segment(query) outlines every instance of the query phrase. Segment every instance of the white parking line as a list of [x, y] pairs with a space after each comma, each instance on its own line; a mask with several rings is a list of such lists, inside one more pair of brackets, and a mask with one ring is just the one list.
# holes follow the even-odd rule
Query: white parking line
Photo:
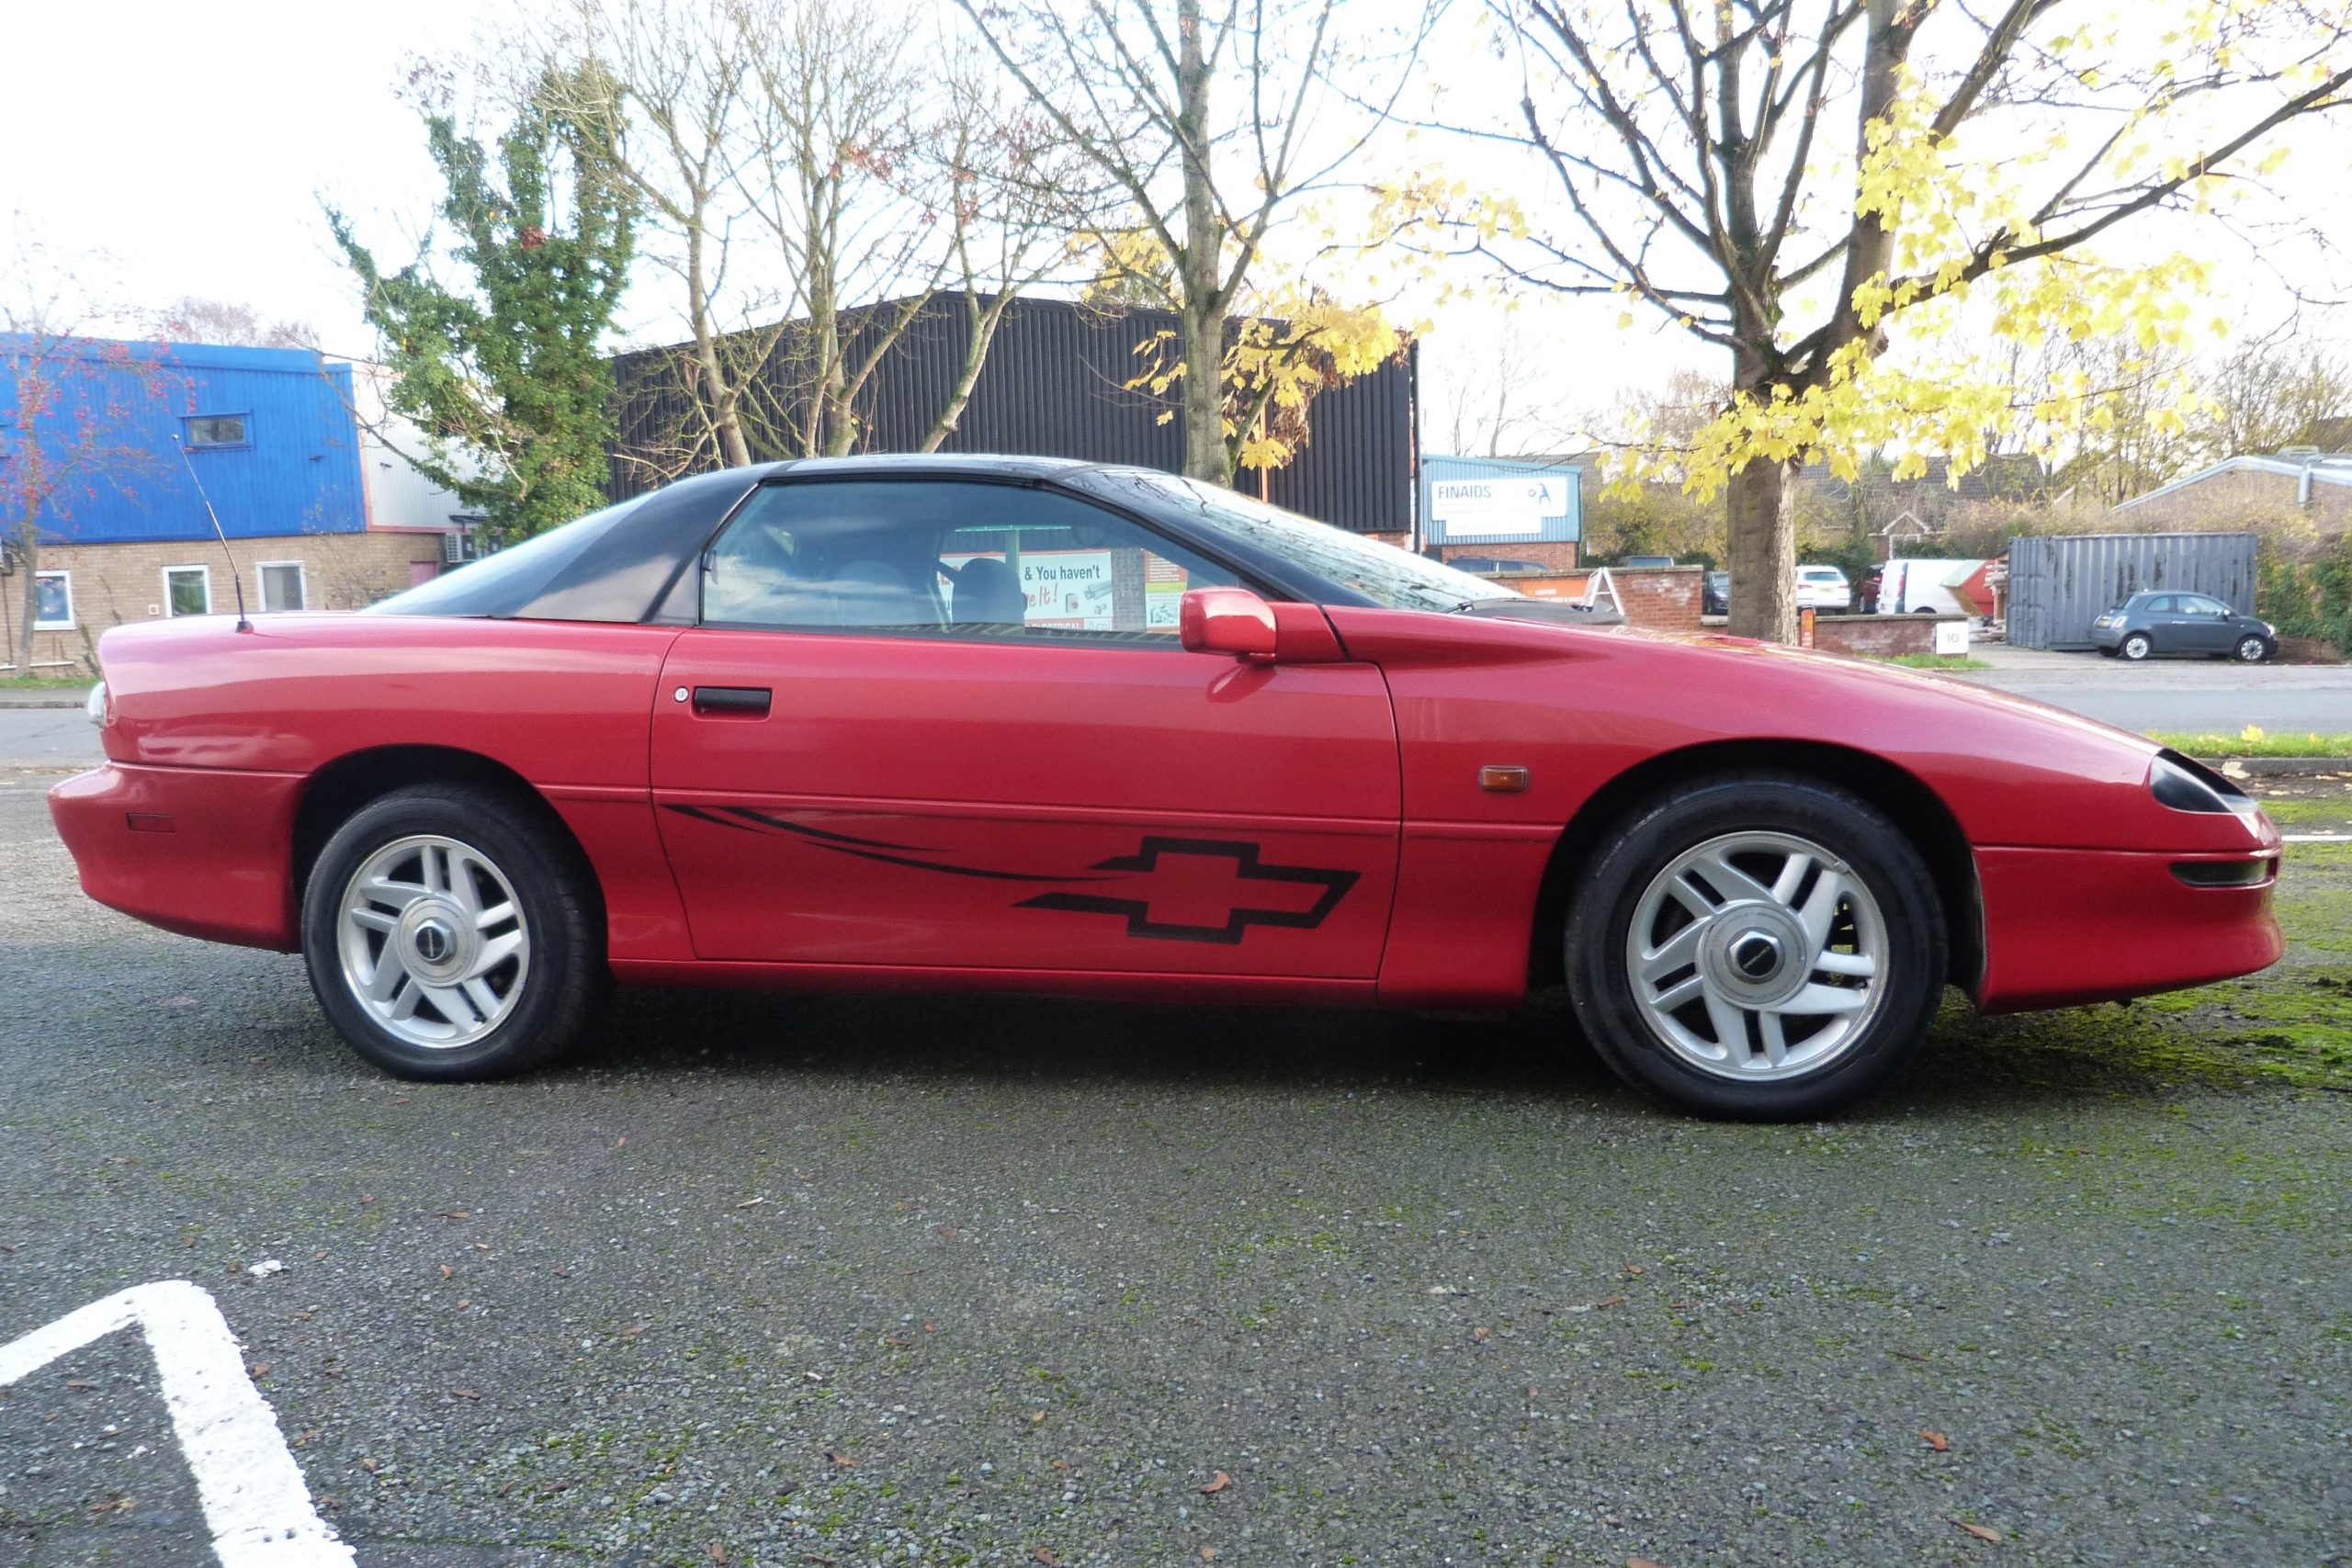
[[2322, 833], [2318, 834], [2282, 834], [2282, 841], [2288, 843], [2327, 843], [2352, 842], [2352, 834]]
[[304, 1478], [287, 1447], [273, 1413], [245, 1371], [239, 1346], [209, 1293], [188, 1280], [166, 1280], [133, 1287], [77, 1310], [0, 1348], [0, 1387], [7, 1387], [51, 1362], [123, 1328], [138, 1326], [149, 1342], [176, 1438], [184, 1450], [221, 1568], [356, 1568], [352, 1552], [316, 1514]]

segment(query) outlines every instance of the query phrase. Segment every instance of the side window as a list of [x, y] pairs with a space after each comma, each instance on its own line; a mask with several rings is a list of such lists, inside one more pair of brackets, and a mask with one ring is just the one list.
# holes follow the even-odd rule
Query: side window
[[2175, 596], [2165, 595], [2150, 600], [2145, 606], [2147, 613], [2157, 615], [2168, 615], [2176, 612], [2177, 603]]
[[810, 480], [770, 485], [752, 497], [710, 550], [703, 571], [703, 623], [810, 630], [851, 628], [932, 636], [1174, 642], [1181, 594], [1192, 586], [1233, 584], [1235, 575], [1123, 518], [1075, 499], [1028, 486], [944, 480]]
[[2199, 595], [2184, 595], [2181, 600], [2182, 607], [2189, 613], [2203, 616], [2218, 618], [2225, 615], [2229, 613], [2226, 606], [2216, 600]]

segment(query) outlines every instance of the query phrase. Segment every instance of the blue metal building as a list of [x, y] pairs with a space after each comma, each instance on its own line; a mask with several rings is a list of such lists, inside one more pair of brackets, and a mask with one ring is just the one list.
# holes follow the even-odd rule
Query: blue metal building
[[39, 519], [42, 543], [88, 545], [192, 541], [211, 538], [213, 528], [188, 473], [192, 467], [231, 538], [358, 533], [368, 525], [350, 367], [305, 350], [190, 344], [127, 344], [78, 340], [52, 351], [74, 355], [74, 368], [53, 378], [65, 389], [52, 409], [33, 412], [28, 432], [17, 380], [27, 340], [0, 333], [0, 463], [20, 460], [17, 449], [27, 437], [70, 447], [80, 420], [105, 420], [104, 444], [136, 456], [71, 486]]

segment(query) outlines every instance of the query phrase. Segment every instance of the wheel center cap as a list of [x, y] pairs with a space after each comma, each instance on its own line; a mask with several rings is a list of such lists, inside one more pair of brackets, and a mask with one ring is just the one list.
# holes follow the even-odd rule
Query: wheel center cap
[[414, 941], [418, 956], [428, 964], [445, 963], [454, 949], [456, 938], [454, 929], [445, 921], [435, 919], [421, 923], [415, 931]]
[[1727, 998], [1742, 1006], [1772, 1007], [1785, 1000], [1804, 984], [1808, 974], [1800, 955], [1809, 951], [1804, 931], [1793, 914], [1778, 905], [1757, 901], [1731, 905], [1716, 914], [1701, 945], [1699, 967]]
[[471, 945], [459, 912], [438, 899], [420, 899], [402, 916], [398, 935], [407, 964], [421, 978], [435, 984], [447, 983], [464, 969], [471, 954]]
[[1751, 982], [1760, 982], [1771, 976], [1781, 964], [1782, 952], [1780, 942], [1773, 937], [1762, 931], [1751, 931], [1737, 939], [1730, 947], [1729, 957], [1741, 975]]

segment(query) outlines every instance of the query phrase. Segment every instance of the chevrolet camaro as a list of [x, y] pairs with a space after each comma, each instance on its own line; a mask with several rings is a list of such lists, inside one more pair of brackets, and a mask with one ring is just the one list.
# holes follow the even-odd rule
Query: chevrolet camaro
[[798, 987], [1006, 989], [1136, 998], [1494, 1009], [1564, 983], [1578, 1031], [1625, 1079], [1679, 1106], [1723, 1116], [1813, 1116], [1870, 1091], [1922, 1046], [1947, 985], [1996, 1010], [2120, 998], [2253, 972], [2278, 959], [2276, 829], [2228, 780], [2136, 736], [1939, 676], [1741, 641], [1598, 626], [1444, 566], [1215, 488], [1154, 472], [1038, 458], [874, 457], [785, 463], [702, 475], [624, 502], [352, 614], [170, 619], [108, 631], [92, 703], [107, 761], [51, 790], [52, 813], [91, 897], [173, 932], [302, 953], [320, 1006], [352, 1047], [393, 1074], [455, 1080], [548, 1062], [582, 1033], [610, 982]]

